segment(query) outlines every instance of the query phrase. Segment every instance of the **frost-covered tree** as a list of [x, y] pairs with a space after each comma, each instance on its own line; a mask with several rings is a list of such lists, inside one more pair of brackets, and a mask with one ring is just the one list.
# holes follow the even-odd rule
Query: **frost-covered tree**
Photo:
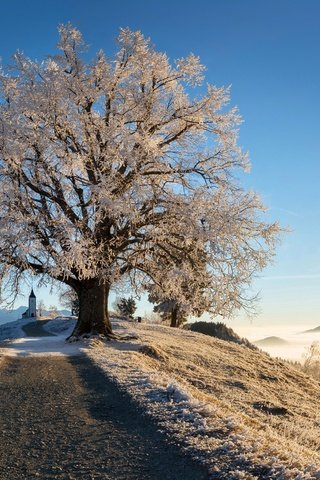
[[187, 314], [183, 307], [173, 300], [164, 300], [156, 304], [153, 309], [154, 313], [158, 313], [163, 321], [168, 323], [172, 327], [178, 327], [187, 321]]
[[302, 365], [302, 371], [312, 376], [318, 380], [320, 380], [320, 342], [315, 341], [308, 347], [304, 355], [304, 361]]
[[59, 297], [60, 304], [66, 308], [71, 310], [71, 314], [74, 315], [78, 315], [79, 313], [79, 301], [77, 293], [72, 288], [67, 286], [67, 287], [62, 290]]
[[38, 316], [41, 317], [43, 316], [46, 309], [45, 305], [43, 300], [40, 300], [38, 303], [38, 309], [37, 307], [38, 312]]
[[137, 308], [136, 303], [133, 297], [129, 297], [128, 299], [124, 297], [121, 297], [117, 305], [118, 309], [121, 314], [126, 316], [130, 318], [132, 318]]
[[156, 257], [156, 261], [159, 268], [154, 270], [152, 281], [148, 282], [145, 288], [149, 293], [148, 299], [151, 303], [156, 304], [154, 308], [154, 313], [159, 313], [163, 321], [169, 322], [171, 327], [178, 327], [186, 321], [189, 315], [194, 315], [199, 316], [205, 311], [215, 310], [215, 306], [210, 302], [212, 301], [210, 289], [212, 284], [211, 279], [209, 258], [202, 243], [194, 239], [193, 241], [189, 240], [189, 246], [185, 245], [183, 249], [177, 249], [174, 240], [171, 241], [170, 250], [159, 252]]
[[150, 282], [160, 286], [164, 253], [169, 260], [166, 275], [166, 290], [175, 290], [176, 301], [184, 300], [184, 285], [195, 278], [195, 262], [200, 250], [205, 257], [208, 266], [197, 274], [206, 281], [206, 296], [213, 310], [226, 314], [246, 304], [245, 290], [255, 273], [264, 267], [272, 255], [278, 227], [261, 220], [262, 205], [257, 195], [243, 190], [234, 178], [235, 169], [248, 169], [248, 160], [237, 144], [237, 131], [240, 119], [236, 108], [228, 109], [229, 89], [212, 86], [202, 87], [204, 70], [197, 57], [190, 55], [171, 64], [165, 54], [157, 52], [141, 33], [122, 28], [118, 40], [119, 49], [111, 61], [100, 51], [92, 62], [86, 64], [81, 56], [85, 46], [79, 31], [69, 25], [60, 27], [59, 54], [40, 62], [30, 60], [18, 51], [14, 56], [14, 64], [0, 74], [0, 255], [2, 292], [11, 288], [14, 292], [27, 274], [62, 282], [77, 291], [80, 309], [74, 335], [96, 332], [108, 335], [113, 334], [106, 307], [110, 287], [126, 276], [138, 287]]
[[56, 318], [58, 315], [58, 310], [56, 306], [55, 305], [51, 305], [50, 307], [49, 305], [48, 312], [48, 316], [51, 318]]

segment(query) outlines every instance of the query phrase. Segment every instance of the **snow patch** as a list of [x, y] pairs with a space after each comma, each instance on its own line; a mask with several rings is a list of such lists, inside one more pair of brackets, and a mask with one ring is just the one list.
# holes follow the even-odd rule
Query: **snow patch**
[[59, 317], [42, 324], [42, 328], [55, 336], [41, 337], [28, 337], [22, 328], [29, 323], [34, 323], [34, 319], [23, 319], [0, 326], [0, 340], [4, 341], [0, 350], [0, 354], [4, 356], [72, 356], [84, 353], [84, 343], [70, 344], [64, 341], [73, 328], [75, 323], [74, 319], [68, 320]]

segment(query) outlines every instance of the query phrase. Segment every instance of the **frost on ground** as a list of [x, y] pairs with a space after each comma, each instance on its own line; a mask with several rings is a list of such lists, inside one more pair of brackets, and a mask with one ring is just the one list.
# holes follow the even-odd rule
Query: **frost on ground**
[[138, 402], [158, 423], [161, 430], [165, 431], [170, 439], [179, 444], [195, 458], [208, 466], [213, 478], [226, 479], [320, 479], [320, 416], [319, 412], [320, 384], [281, 362], [263, 353], [196, 333], [155, 325], [131, 324], [123, 322], [117, 325], [116, 331], [129, 340], [106, 342], [93, 339], [87, 353], [97, 364]]
[[39, 328], [54, 335], [46, 337], [28, 336], [22, 328], [29, 323], [35, 324], [35, 319], [21, 319], [15, 322], [11, 322], [0, 326], [0, 356], [44, 356], [77, 355], [83, 353], [83, 343], [79, 342], [75, 344], [70, 344], [65, 341], [66, 337], [71, 334], [75, 324], [75, 319], [58, 318], [46, 322], [38, 321]]
[[57, 335], [65, 334], [65, 337], [69, 336], [72, 332], [75, 326], [76, 321], [76, 317], [56, 317], [56, 318], [46, 323], [43, 328], [49, 333]]
[[4, 341], [13, 339], [18, 338], [25, 337], [26, 335], [22, 328], [24, 326], [30, 323], [30, 319], [20, 319], [15, 321], [1, 325], [0, 326], [0, 341]]
[[133, 324], [113, 319], [113, 328], [120, 340], [105, 342], [98, 338], [69, 344], [64, 340], [72, 331], [75, 321], [60, 318], [46, 323], [43, 327], [56, 336], [37, 338], [21, 338], [23, 334], [22, 327], [31, 320], [21, 320], [0, 327], [0, 339], [20, 337], [5, 343], [0, 353], [4, 355], [65, 355], [86, 354], [98, 365], [150, 415], [167, 435], [169, 440], [179, 445], [194, 458], [209, 468], [212, 479], [279, 480], [320, 479], [320, 384], [277, 359], [272, 359], [268, 354], [197, 333], [156, 325]]

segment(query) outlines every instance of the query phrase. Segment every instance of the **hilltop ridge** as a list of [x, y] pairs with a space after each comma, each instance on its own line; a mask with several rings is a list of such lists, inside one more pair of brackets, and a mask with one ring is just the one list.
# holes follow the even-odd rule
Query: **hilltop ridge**
[[288, 342], [285, 340], [279, 337], [275, 336], [271, 336], [252, 342], [256, 345], [261, 346], [275, 346], [288, 345]]
[[320, 326], [316, 327], [315, 328], [304, 331], [301, 333], [307, 333], [320, 332]]

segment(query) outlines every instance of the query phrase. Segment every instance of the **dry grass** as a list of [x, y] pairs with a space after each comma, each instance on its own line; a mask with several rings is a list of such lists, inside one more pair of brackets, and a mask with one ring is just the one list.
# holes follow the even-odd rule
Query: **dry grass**
[[239, 345], [196, 333], [162, 326], [138, 325], [126, 325], [129, 330], [134, 329], [140, 338], [135, 342], [139, 348], [119, 346], [112, 343], [92, 353], [94, 359], [148, 409], [171, 434], [188, 449], [198, 453], [204, 461], [218, 469], [220, 478], [320, 479], [320, 386], [318, 382], [280, 360], [271, 358], [268, 354]]

